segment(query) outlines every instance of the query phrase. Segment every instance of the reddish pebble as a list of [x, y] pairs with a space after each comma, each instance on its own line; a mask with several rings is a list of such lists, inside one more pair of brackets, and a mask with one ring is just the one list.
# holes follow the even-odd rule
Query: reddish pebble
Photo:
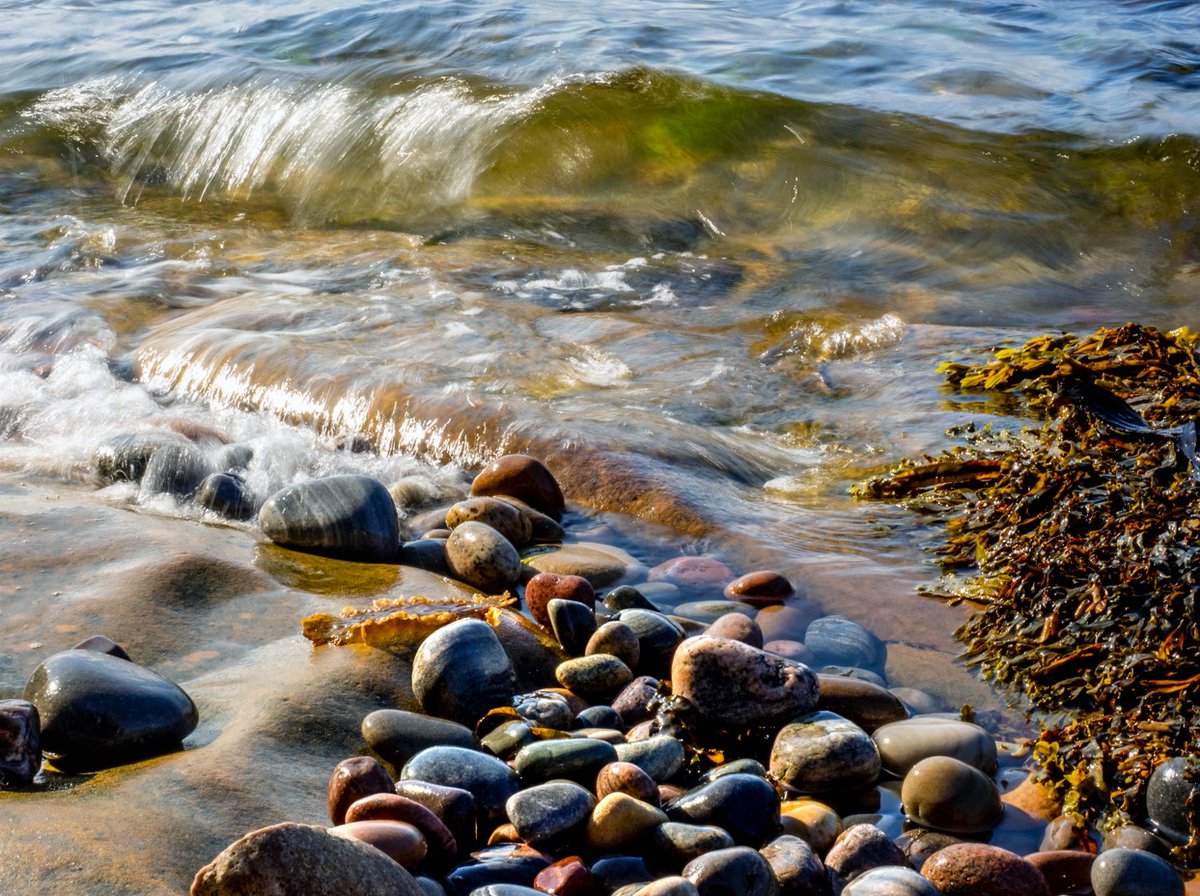
[[1052, 892], [1058, 894], [1091, 893], [1091, 870], [1096, 857], [1090, 853], [1073, 850], [1055, 850], [1035, 853], [1025, 856], [1027, 861], [1041, 872]]
[[533, 882], [534, 889], [556, 896], [591, 896], [596, 890], [596, 880], [579, 856], [570, 856], [555, 862], [539, 872]]
[[518, 833], [516, 827], [510, 823], [505, 823], [495, 828], [489, 837], [487, 843], [488, 847], [503, 844], [523, 843], [522, 839]]
[[710, 624], [705, 631], [706, 635], [734, 640], [758, 648], [763, 648], [763, 639], [761, 630], [753, 620], [738, 612], [725, 614]]
[[372, 794], [394, 792], [394, 784], [389, 774], [378, 761], [370, 757], [354, 757], [339, 762], [330, 777], [327, 790], [329, 818], [336, 827], [345, 821], [346, 812], [353, 803]]
[[658, 692], [660, 681], [652, 676], [640, 676], [627, 685], [609, 704], [617, 711], [627, 725], [633, 726], [652, 720], [655, 714], [651, 704]]
[[758, 607], [774, 605], [795, 594], [795, 589], [789, 580], [779, 573], [772, 571], [761, 570], [748, 573], [733, 580], [724, 588], [724, 597], [736, 600]]
[[416, 801], [392, 792], [388, 793], [376, 793], [358, 800], [351, 804], [345, 814], [345, 824], [361, 821], [395, 821], [410, 824], [420, 831], [429, 845], [441, 856], [452, 858], [458, 853], [455, 837], [437, 815]]
[[811, 666], [816, 658], [810, 649], [800, 641], [788, 639], [778, 639], [767, 642], [762, 646], [764, 650], [795, 661]]
[[520, 500], [557, 521], [561, 519], [565, 509], [565, 503], [561, 489], [555, 478], [541, 462], [531, 456], [520, 454], [500, 456], [480, 472], [471, 485], [471, 496], [509, 496]]
[[601, 799], [612, 793], [623, 793], [654, 806], [659, 805], [659, 795], [658, 786], [652, 777], [638, 766], [629, 762], [617, 761], [605, 765], [598, 774], [595, 787], [596, 798]]
[[683, 788], [675, 785], [667, 784], [658, 784], [659, 804], [663, 805], [686, 792]]
[[548, 610], [549, 602], [554, 599], [571, 600], [585, 605], [593, 609], [595, 605], [595, 594], [592, 585], [583, 577], [574, 575], [551, 573], [537, 573], [525, 584], [525, 602], [530, 614], [535, 621], [549, 629], [550, 624]]
[[1013, 853], [998, 847], [985, 844], [964, 842], [951, 845], [937, 852], [924, 863], [920, 873], [935, 886], [940, 896], [1050, 896], [1050, 891], [1042, 874], [1035, 866]]
[[426, 843], [419, 830], [410, 824], [392, 821], [359, 821], [336, 826], [330, 829], [331, 834], [367, 843], [375, 847], [407, 869], [413, 869], [424, 859], [427, 849]]
[[805, 601], [794, 601], [784, 605], [763, 607], [754, 617], [763, 634], [764, 642], [786, 639], [802, 641], [808, 626], [822, 614], [818, 608]]
[[672, 559], [653, 567], [648, 574], [649, 582], [664, 581], [682, 588], [715, 590], [723, 587], [734, 574], [724, 563], [710, 556], [685, 556]]

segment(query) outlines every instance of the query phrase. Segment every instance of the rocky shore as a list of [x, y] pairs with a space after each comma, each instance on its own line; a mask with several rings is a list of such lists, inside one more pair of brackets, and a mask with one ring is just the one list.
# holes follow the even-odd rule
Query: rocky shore
[[[20, 698], [0, 702], [10, 823], [27, 826], [39, 800], [62, 800], [47, 783], [71, 784], [101, 811], [72, 817], [63, 832], [115, 822], [112, 792], [190, 784], [186, 807], [206, 813], [183, 827], [228, 845], [195, 874], [192, 894], [427, 894], [433, 896], [744, 894], [883, 896], [887, 894], [1184, 894], [1183, 876], [1165, 859], [1191, 791], [1183, 768], [1164, 768], [1143, 826], [1079, 831], [1033, 780], [1021, 746], [918, 689], [888, 686], [886, 644], [856, 621], [822, 613], [775, 570], [738, 573], [713, 555], [680, 556], [648, 567], [617, 547], [571, 538], [562, 491], [548, 468], [528, 456], [503, 456], [475, 477], [468, 496], [450, 503], [410, 482], [387, 485], [362, 475], [304, 481], [260, 502], [240, 487], [236, 464], [210, 470], [175, 445], [122, 454], [134, 441], [100, 458], [101, 475], [131, 478], [238, 519], [254, 515], [266, 539], [345, 568], [399, 567], [403, 592], [365, 618], [360, 607], [332, 614], [312, 599], [291, 600], [316, 648], [292, 638], [266, 663], [245, 658], [245, 673], [218, 671], [182, 688], [168, 675], [139, 664], [138, 651], [95, 635], [38, 663]], [[290, 739], [298, 757], [307, 744], [322, 743], [272, 783], [289, 793], [262, 812], [222, 809], [222, 787], [235, 791], [259, 765], [278, 773], [289, 763], [279, 744]], [[234, 604], [252, 613], [207, 569], [189, 604], [226, 600], [212, 617], [236, 630]], [[279, 678], [230, 703], [230, 682], [269, 669]], [[405, 598], [457, 594], [436, 618], [406, 609]], [[129, 892], [159, 891], [132, 872]], [[260, 574], [259, 593], [278, 588]]]

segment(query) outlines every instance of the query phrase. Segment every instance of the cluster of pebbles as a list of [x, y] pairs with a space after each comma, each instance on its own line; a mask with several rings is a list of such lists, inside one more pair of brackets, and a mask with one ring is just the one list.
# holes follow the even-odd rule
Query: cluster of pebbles
[[[851, 619], [817, 615], [781, 574], [762, 570], [738, 577], [714, 557], [680, 557], [648, 570], [625, 552], [602, 545], [562, 545], [563, 496], [552, 474], [534, 458], [509, 454], [476, 477], [470, 498], [422, 517], [430, 525], [420, 538], [403, 543], [394, 489], [364, 475], [336, 476], [294, 484], [270, 497], [257, 511], [262, 533], [277, 543], [318, 553], [431, 568], [488, 593], [513, 590], [544, 639], [532, 643], [518, 630], [467, 617], [434, 630], [415, 650], [410, 681], [418, 710], [380, 709], [362, 720], [365, 754], [341, 761], [327, 783], [329, 827], [286, 823], [254, 831], [228, 847], [195, 876], [192, 894], [389, 894], [453, 896], [736, 894], [740, 896], [1011, 896], [1063, 894], [1151, 896], [1185, 893], [1157, 834], [1130, 825], [1101, 839], [1076, 830], [1029, 781], [1004, 794], [996, 782], [1017, 763], [987, 730], [942, 709], [923, 692], [888, 687], [883, 675], [886, 645]], [[108, 639], [92, 639], [47, 659], [31, 677], [23, 700], [0, 701], [0, 774], [8, 785], [29, 782], [41, 764], [41, 749], [92, 767], [171, 750], [196, 726], [196, 707], [177, 685], [134, 663]], [[1194, 789], [1182, 759], [1156, 770], [1148, 815], [1159, 836], [1179, 836]], [[179, 457], [196, 459], [172, 439], [145, 451], [132, 441], [105, 454], [109, 474], [178, 483]], [[1007, 825], [1041, 831], [1041, 846], [1023, 856], [994, 844]], [[197, 487], [215, 475], [236, 479], [203, 466], [189, 474]]]

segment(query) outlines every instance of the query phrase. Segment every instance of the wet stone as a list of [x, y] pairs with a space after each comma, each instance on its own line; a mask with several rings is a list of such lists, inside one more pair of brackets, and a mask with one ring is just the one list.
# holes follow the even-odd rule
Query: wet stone
[[765, 845], [759, 852], [771, 867], [779, 886], [779, 896], [831, 896], [831, 890], [824, 863], [807, 842], [795, 836], [781, 835]]
[[873, 824], [855, 824], [846, 828], [825, 857], [825, 865], [846, 880], [851, 881], [856, 877], [871, 869], [885, 866], [908, 867], [907, 858], [885, 833]]
[[834, 615], [819, 618], [810, 623], [804, 634], [804, 643], [822, 665], [839, 665], [872, 669], [882, 669], [886, 659], [886, 648], [876, 636], [859, 624], [841, 616]]
[[516, 692], [516, 677], [512, 662], [491, 626], [481, 620], [462, 619], [440, 628], [422, 642], [412, 661], [412, 692], [427, 713], [472, 727], [491, 708], [509, 704]]
[[394, 561], [400, 541], [400, 531], [394, 503], [384, 486], [378, 480], [362, 475], [341, 475], [297, 483], [276, 492], [263, 505], [258, 514], [259, 525], [266, 537], [283, 546], [327, 555], [372, 562]]
[[[1149, 852], [1165, 858], [1168, 854], [1168, 849], [1163, 840], [1144, 828], [1134, 825], [1127, 824], [1103, 832], [1102, 849], [1126, 848]], [[1063, 838], [1066, 842], [1059, 845], [1056, 841], [1054, 846], [1046, 845], [1049, 834], [1049, 825], [1047, 835], [1043, 840], [1042, 849], [1068, 849], [1077, 848], [1078, 838], [1072, 826], [1070, 835]], [[1070, 819], [1064, 817], [1064, 821], [1070, 823]]]
[[977, 843], [959, 843], [947, 847], [936, 853], [924, 863], [920, 874], [934, 885], [940, 896], [1050, 896], [1050, 890], [1040, 872], [1025, 860], [1011, 852], [998, 847]]
[[592, 872], [596, 879], [598, 887], [605, 892], [615, 893], [619, 888], [633, 884], [642, 884], [655, 879], [641, 858], [634, 856], [613, 856], [596, 861], [592, 866]]
[[510, 884], [527, 887], [531, 886], [537, 875], [551, 863], [550, 857], [533, 848], [520, 844], [507, 844], [484, 849], [472, 854], [475, 864], [461, 865], [446, 875], [445, 882], [449, 896], [466, 896], [481, 887]]
[[955, 843], [962, 842], [962, 839], [943, 832], [934, 831], [918, 827], [908, 829], [894, 841], [904, 854], [913, 868], [920, 870], [926, 860], [939, 850]]
[[880, 772], [879, 755], [872, 740], [860, 727], [833, 713], [819, 712], [802, 717], [780, 729], [772, 747], [770, 759], [770, 772], [780, 783], [803, 793], [819, 794], [864, 788], [874, 783]]
[[574, 542], [546, 551], [530, 552], [526, 564], [538, 572], [580, 576], [585, 579], [596, 589], [611, 587], [638, 579], [645, 572], [645, 566], [627, 552], [614, 546], [589, 542]]
[[997, 750], [994, 738], [984, 729], [974, 724], [950, 718], [918, 716], [884, 725], [873, 732], [873, 739], [879, 751], [883, 767], [890, 773], [902, 778], [917, 763], [932, 756], [949, 756], [973, 766], [989, 776], [997, 770]]
[[410, 870], [418, 866], [427, 854], [427, 844], [421, 832], [411, 824], [395, 821], [368, 820], [350, 822], [330, 828], [330, 834], [370, 844], [404, 867]]
[[425, 714], [393, 709], [382, 709], [370, 713], [362, 720], [361, 731], [364, 741], [371, 750], [386, 761], [399, 768], [412, 756], [431, 746], [444, 745], [472, 748], [476, 747], [476, 741], [470, 729], [463, 725]]
[[256, 513], [256, 502], [242, 478], [232, 474], [219, 472], [207, 475], [199, 484], [195, 492], [194, 503], [228, 519], [247, 520]]
[[702, 825], [668, 821], [658, 826], [651, 834], [651, 847], [647, 852], [647, 857], [653, 868], [663, 871], [679, 871], [690, 861], [715, 850], [734, 847], [734, 841], [727, 831], [717, 825]]
[[40, 741], [40, 722], [37, 708], [33, 703], [18, 699], [0, 700], [0, 788], [26, 785], [32, 781], [41, 766], [42, 756]]
[[558, 740], [542, 741], [530, 744], [520, 750], [515, 759], [515, 769], [523, 783], [535, 783], [561, 778], [589, 787], [593, 784], [601, 768], [619, 758], [613, 746], [603, 741], [587, 738]]
[[80, 650], [89, 650], [110, 655], [125, 660], [131, 660], [129, 655], [122, 646], [103, 635], [94, 635], [86, 638], [74, 645], [71, 649]]
[[640, 655], [639, 666], [635, 671], [658, 678], [669, 678], [673, 658], [677, 649], [684, 639], [684, 632], [678, 625], [660, 613], [637, 609], [632, 609], [619, 612], [616, 619], [629, 626], [638, 638]]
[[938, 890], [915, 870], [897, 867], [880, 867], [869, 871], [856, 878], [843, 890], [841, 896], [939, 896]]
[[882, 675], [870, 670], [856, 667], [828, 665], [817, 668], [818, 673], [827, 675], [852, 678], [872, 683], [884, 688], [888, 688], [888, 682]]
[[710, 556], [686, 556], [670, 559], [650, 569], [647, 577], [650, 582], [665, 581], [691, 592], [721, 592], [727, 583], [734, 578], [733, 572], [724, 563]]
[[[908, 714], [902, 702], [885, 688], [871, 682], [849, 677], [818, 674], [819, 692], [818, 709], [832, 712], [845, 718], [857, 725], [869, 734], [884, 725], [906, 719]], [[882, 762], [884, 754], [880, 751]], [[876, 740], [877, 749], [880, 743]], [[884, 760], [884, 768], [888, 767]]]
[[581, 786], [567, 781], [555, 781], [523, 789], [515, 794], [506, 802], [506, 811], [519, 836], [531, 845], [538, 846], [566, 841], [581, 830], [587, 822], [595, 804], [595, 797]]
[[1169, 862], [1150, 853], [1136, 850], [1118, 848], [1105, 851], [1096, 857], [1090, 872], [1090, 880], [1095, 896], [1183, 896], [1185, 889], [1180, 875]]
[[[451, 746], [437, 746], [426, 749], [412, 757], [399, 772], [401, 781], [414, 780], [468, 791], [474, 799], [479, 824], [484, 825], [498, 817], [503, 817], [504, 805], [517, 789], [519, 781], [516, 773], [499, 759], [477, 751]], [[398, 782], [396, 791], [415, 799], [413, 792], [402, 788]], [[447, 826], [458, 836], [456, 828], [447, 821]]]
[[476, 812], [474, 795], [468, 791], [454, 786], [445, 786], [417, 780], [402, 780], [396, 782], [395, 791], [398, 795], [411, 800], [428, 809], [443, 823], [453, 836], [459, 852], [464, 854], [474, 844], [476, 831]]
[[556, 668], [556, 678], [562, 686], [589, 699], [606, 699], [615, 695], [633, 679], [632, 673], [626, 665], [615, 657], [603, 654], [594, 654], [565, 661]]
[[469, 521], [461, 524], [451, 531], [445, 545], [446, 560], [455, 578], [488, 593], [498, 593], [514, 586], [519, 580], [521, 572], [520, 556], [514, 546], [496, 530], [479, 522]]
[[563, 731], [571, 730], [575, 717], [570, 701], [560, 694], [543, 690], [516, 696], [512, 702], [513, 707], [520, 716], [536, 726]]
[[646, 884], [638, 890], [637, 896], [699, 896], [698, 890], [692, 882], [678, 875], [667, 876]]
[[157, 494], [167, 494], [179, 498], [189, 498], [195, 495], [202, 481], [213, 471], [205, 455], [192, 443], [187, 442], [180, 444], [162, 446], [153, 452], [142, 475], [138, 497], [143, 500]]
[[779, 823], [779, 798], [773, 786], [764, 779], [750, 775], [735, 774], [725, 776], [695, 788], [668, 802], [663, 808], [672, 821], [703, 825], [714, 825], [725, 829], [737, 844], [758, 848], [778, 833]]
[[700, 626], [708, 627], [728, 615], [752, 617], [756, 614], [754, 608], [739, 603], [727, 601], [723, 600], [699, 600], [680, 603], [674, 608], [673, 615], [680, 618], [686, 618]]
[[921, 761], [912, 767], [904, 779], [901, 792], [903, 810], [908, 818], [920, 825], [954, 834], [982, 833], [989, 830], [999, 823], [1003, 810], [998, 790], [990, 778], [972, 766], [951, 757], [934, 756]]
[[659, 608], [644, 596], [640, 590], [632, 586], [626, 585], [614, 588], [604, 595], [603, 602], [604, 607], [613, 612], [629, 609], [642, 609], [657, 612]]
[[776, 896], [779, 888], [775, 875], [769, 863], [758, 851], [743, 845], [710, 852], [691, 861], [682, 869], [682, 876], [691, 881], [702, 896]]
[[740, 613], [727, 613], [710, 624], [705, 634], [709, 636], [729, 639], [741, 642], [756, 648], [763, 648], [763, 642], [762, 633], [757, 624], [750, 618]]
[[378, 761], [370, 757], [361, 756], [344, 759], [336, 765], [327, 784], [327, 804], [329, 818], [334, 826], [344, 823], [346, 813], [350, 806], [362, 798], [377, 794], [394, 794], [394, 784], [389, 774]]
[[495, 496], [500, 500], [519, 511], [528, 521], [530, 529], [529, 543], [536, 545], [561, 543], [565, 535], [564, 529], [559, 522], [525, 502], [512, 496]]
[[564, 600], [576, 602], [591, 610], [595, 607], [595, 592], [588, 580], [578, 575], [541, 572], [535, 575], [526, 583], [524, 597], [527, 610], [534, 620], [547, 628], [551, 627], [549, 605], [552, 600]]
[[622, 761], [617, 761], [605, 765], [598, 773], [594, 789], [596, 796], [601, 799], [613, 793], [625, 793], [651, 805], [657, 806], [659, 802], [657, 785], [654, 779], [642, 769], [633, 763]]
[[724, 595], [727, 599], [736, 600], [758, 607], [773, 605], [796, 594], [794, 587], [788, 579], [778, 572], [763, 570], [746, 573], [728, 583], [724, 589]]
[[656, 696], [660, 681], [652, 676], [643, 675], [636, 678], [613, 699], [611, 705], [618, 712], [625, 723], [631, 726], [650, 720], [655, 715], [651, 707], [651, 702]]
[[511, 505], [492, 497], [476, 497], [459, 502], [451, 506], [446, 515], [446, 524], [452, 531], [464, 522], [472, 521], [484, 524], [496, 530], [518, 550], [529, 544], [532, 537], [532, 528], [529, 518]]
[[1086, 892], [1091, 889], [1091, 871], [1096, 857], [1089, 853], [1073, 850], [1054, 850], [1056, 851], [1037, 852], [1025, 856], [1026, 860], [1040, 871], [1052, 893], [1072, 893], [1081, 891]]
[[533, 883], [534, 889], [552, 896], [592, 896], [596, 889], [596, 882], [590, 870], [579, 856], [569, 856], [553, 863], [538, 874]]
[[531, 727], [526, 721], [514, 721], [498, 726], [482, 738], [480, 742], [482, 747], [499, 758], [507, 760], [515, 756], [517, 752], [535, 740]]
[[24, 698], [37, 707], [41, 722], [41, 746], [46, 751], [60, 755], [75, 764], [94, 767], [175, 750], [198, 723], [197, 709], [189, 697], [177, 684], [137, 664], [105, 654], [86, 650], [69, 650], [51, 656], [36, 668], [25, 687]]
[[816, 706], [818, 695], [816, 675], [806, 667], [737, 641], [706, 636], [685, 640], [675, 653], [670, 674], [675, 694], [685, 698], [694, 705], [705, 722], [720, 728], [735, 729], [781, 723]]
[[901, 700], [913, 715], [937, 713], [945, 711], [947, 708], [943, 701], [923, 690], [905, 687], [893, 687], [889, 689], [891, 693]]
[[230, 473], [247, 470], [254, 456], [254, 449], [248, 444], [235, 443], [223, 446], [216, 454], [215, 465], [218, 470], [226, 473]]
[[140, 482], [153, 454], [160, 448], [192, 445], [186, 438], [174, 432], [145, 432], [119, 435], [108, 440], [99, 447], [93, 457], [93, 463], [98, 476], [105, 483], [124, 481]]
[[587, 826], [586, 841], [589, 849], [599, 853], [612, 852], [628, 848], [638, 851], [637, 846], [648, 833], [667, 821], [667, 816], [656, 806], [625, 793], [614, 792], [606, 795], [596, 803]]
[[476, 476], [471, 485], [471, 495], [476, 496], [511, 496], [524, 502], [555, 520], [561, 520], [565, 507], [562, 491], [554, 476], [542, 462], [530, 456], [521, 454], [502, 455], [493, 461]]
[[602, 705], [592, 705], [577, 715], [575, 721], [576, 728], [584, 728], [588, 727], [597, 728], [617, 729], [622, 730], [626, 727], [620, 714], [610, 706]]
[[796, 836], [808, 843], [816, 853], [823, 856], [831, 849], [837, 837], [842, 831], [841, 819], [833, 809], [821, 802], [809, 799], [785, 801], [781, 806], [781, 827], [784, 833]]
[[632, 670], [637, 667], [640, 656], [640, 646], [637, 636], [629, 626], [619, 621], [611, 620], [598, 627], [590, 637], [583, 651], [585, 655], [608, 654], [616, 657]]
[[552, 633], [568, 654], [577, 657], [585, 653], [586, 645], [596, 630], [596, 618], [592, 608], [574, 600], [552, 599], [546, 607]]
[[500, 883], [481, 886], [471, 891], [471, 896], [537, 896], [540, 892], [534, 887], [515, 884], [504, 884]]
[[682, 767], [685, 757], [683, 743], [671, 735], [661, 734], [637, 741], [618, 744], [615, 749], [617, 757], [620, 761], [630, 763], [640, 768], [654, 780], [660, 783], [670, 780]]
[[1156, 830], [1175, 844], [1185, 844], [1189, 838], [1188, 802], [1200, 798], [1200, 771], [1190, 774], [1187, 769], [1188, 759], [1182, 756], [1167, 760], [1158, 766], [1151, 775], [1146, 792], [1146, 806], [1149, 819]]
[[767, 777], [767, 769], [756, 760], [749, 758], [740, 758], [717, 766], [709, 770], [704, 776], [706, 781], [712, 781], [729, 774], [750, 774], [765, 778]]
[[763, 649], [770, 652], [791, 660], [802, 663], [811, 667], [815, 659], [812, 653], [802, 642], [789, 639], [777, 639], [764, 643]]
[[449, 577], [452, 575], [445, 551], [446, 539], [428, 538], [422, 538], [406, 542], [401, 545], [397, 558], [398, 565], [413, 567]]
[[355, 801], [346, 809], [343, 823], [347, 824], [364, 821], [385, 821], [402, 822], [412, 826], [421, 833], [431, 853], [444, 860], [454, 859], [458, 851], [457, 840], [449, 829], [434, 812], [416, 801], [391, 791], [372, 794]]

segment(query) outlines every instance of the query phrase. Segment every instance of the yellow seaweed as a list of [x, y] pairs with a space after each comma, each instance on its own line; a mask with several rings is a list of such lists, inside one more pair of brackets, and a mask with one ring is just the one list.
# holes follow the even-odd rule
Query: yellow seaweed
[[444, 596], [433, 598], [420, 595], [377, 599], [367, 608], [346, 607], [340, 614], [317, 613], [302, 620], [302, 630], [305, 637], [317, 645], [331, 644], [340, 646], [361, 645], [382, 648], [413, 644], [438, 628], [461, 618], [484, 618], [489, 610], [515, 605], [517, 599], [507, 591], [500, 595]]

